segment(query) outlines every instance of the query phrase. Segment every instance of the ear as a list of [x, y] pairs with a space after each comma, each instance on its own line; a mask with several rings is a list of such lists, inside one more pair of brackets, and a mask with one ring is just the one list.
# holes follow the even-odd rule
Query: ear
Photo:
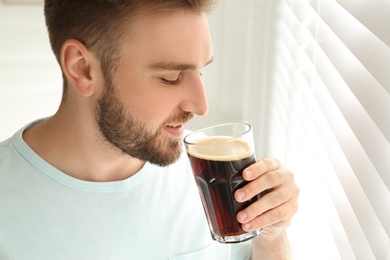
[[95, 55], [88, 50], [86, 46], [79, 41], [74, 39], [68, 39], [63, 45], [61, 51], [61, 65], [63, 72], [67, 78], [68, 84], [72, 86], [76, 92], [85, 97], [89, 97], [95, 92], [95, 88], [92, 70], [94, 66], [93, 65], [96, 61]]

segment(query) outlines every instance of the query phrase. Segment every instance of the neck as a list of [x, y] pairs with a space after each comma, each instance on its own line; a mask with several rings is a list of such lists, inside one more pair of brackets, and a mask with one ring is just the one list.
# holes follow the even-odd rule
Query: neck
[[88, 120], [80, 116], [75, 118], [67, 117], [65, 112], [60, 109], [54, 116], [34, 126], [24, 132], [23, 137], [27, 144], [40, 156], [49, 163], [66, 174], [78, 179], [89, 181], [103, 182], [122, 180], [130, 177], [138, 172], [145, 163], [126, 154], [124, 154], [107, 142], [97, 129], [96, 124], [93, 120]]

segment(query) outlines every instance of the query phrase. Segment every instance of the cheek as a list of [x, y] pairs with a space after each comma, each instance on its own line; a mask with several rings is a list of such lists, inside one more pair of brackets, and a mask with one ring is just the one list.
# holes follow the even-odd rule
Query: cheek
[[175, 108], [175, 103], [172, 101], [162, 96], [156, 95], [152, 95], [150, 96], [145, 96], [144, 99], [138, 100], [138, 102], [140, 110], [139, 110], [146, 120], [148, 120], [152, 123], [157, 125], [161, 125], [165, 121], [171, 116]]
[[159, 93], [158, 91], [154, 91], [146, 90], [147, 86], [143, 88], [132, 88], [127, 91], [122, 91], [120, 94], [120, 98], [122, 103], [126, 108], [131, 113], [147, 125], [152, 125], [159, 126], [171, 116], [176, 106], [176, 102], [175, 97], [169, 97], [163, 93]]
[[178, 107], [179, 99], [179, 94], [174, 88], [163, 86], [140, 71], [131, 71], [127, 70], [125, 74], [119, 69], [116, 74], [114, 84], [118, 94], [118, 97], [124, 106], [135, 116], [147, 125], [155, 125], [159, 126], [173, 114]]

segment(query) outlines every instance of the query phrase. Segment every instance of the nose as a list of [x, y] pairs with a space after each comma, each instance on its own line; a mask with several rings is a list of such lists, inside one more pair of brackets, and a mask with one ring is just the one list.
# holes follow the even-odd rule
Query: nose
[[185, 91], [185, 98], [182, 103], [181, 106], [181, 110], [185, 111], [186, 112], [190, 112], [200, 116], [206, 115], [208, 111], [208, 105], [204, 87], [203, 83], [199, 75], [191, 82], [192, 83], [186, 84]]

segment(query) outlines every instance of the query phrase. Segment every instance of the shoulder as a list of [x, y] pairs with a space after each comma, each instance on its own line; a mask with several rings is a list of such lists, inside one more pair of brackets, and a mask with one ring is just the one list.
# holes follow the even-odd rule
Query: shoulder
[[12, 146], [12, 138], [9, 138], [5, 140], [1, 142], [0, 143], [0, 156], [8, 151]]

